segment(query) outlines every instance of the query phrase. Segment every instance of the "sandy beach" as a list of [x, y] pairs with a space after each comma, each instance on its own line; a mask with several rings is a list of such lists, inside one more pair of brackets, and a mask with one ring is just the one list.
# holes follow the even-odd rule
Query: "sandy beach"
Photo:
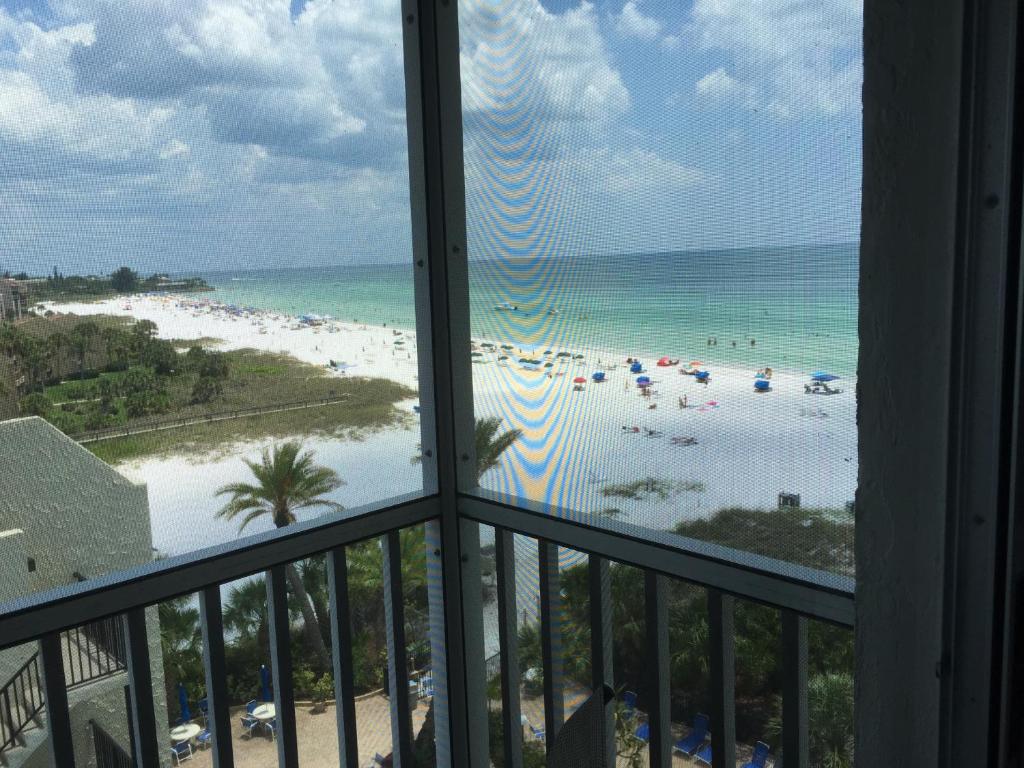
[[[623, 354], [583, 347], [522, 350], [499, 339], [474, 339], [474, 396], [477, 416], [501, 415], [505, 426], [523, 429], [524, 436], [483, 479], [484, 486], [590, 513], [617, 509], [621, 519], [663, 529], [731, 505], [774, 509], [780, 492], [800, 494], [802, 506], [841, 509], [853, 499], [857, 476], [855, 381], [848, 378], [833, 383], [843, 391], [836, 395], [807, 395], [808, 372], [773, 370], [769, 392], [754, 392], [754, 371], [715, 365], [713, 348], [684, 355], [682, 350], [636, 350], [653, 393], [645, 398]], [[342, 368], [330, 375], [385, 377], [414, 388], [418, 386], [415, 331], [329, 320], [315, 327], [276, 312], [231, 313], [215, 304], [170, 296], [141, 296], [93, 303], [51, 306], [62, 313], [123, 315], [155, 322], [163, 339], [219, 339], [218, 349], [254, 348], [285, 353], [312, 364], [327, 366], [332, 360]], [[311, 447], [324, 452], [350, 484], [338, 492], [347, 507], [373, 500], [359, 482], [364, 467], [394, 466], [397, 493], [419, 488], [419, 470], [408, 462], [419, 440], [415, 429], [395, 428], [361, 441], [312, 440]], [[156, 490], [167, 476], [182, 476], [175, 463], [195, 460], [171, 457], [132, 462], [122, 470]], [[673, 484], [666, 496], [643, 493], [639, 499], [606, 496], [608, 484], [630, 483], [649, 476]], [[207, 471], [223, 483], [244, 468], [236, 457], [189, 469], [190, 488], [197, 492]], [[706, 385], [680, 372], [698, 354], [711, 379]], [[663, 352], [680, 358], [679, 366], [660, 367], [655, 363]], [[595, 370], [606, 372], [604, 384], [591, 381]], [[539, 360], [537, 365], [519, 364], [522, 357]], [[579, 388], [572, 382], [579, 376], [587, 381]], [[241, 455], [259, 453], [257, 444]], [[399, 405], [413, 412], [414, 401]]]

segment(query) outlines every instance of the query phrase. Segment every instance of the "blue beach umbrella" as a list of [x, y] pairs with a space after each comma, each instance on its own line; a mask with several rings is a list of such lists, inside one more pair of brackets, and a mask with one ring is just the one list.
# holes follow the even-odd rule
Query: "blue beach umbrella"
[[631, 364], [630, 371], [632, 373], [638, 373], [642, 371], [642, 364], [638, 361], [636, 361]]
[[711, 372], [707, 371], [699, 371], [694, 374], [696, 379], [700, 380], [704, 380], [708, 378]]
[[821, 371], [811, 373], [811, 379], [815, 381], [822, 382], [828, 382], [836, 380], [841, 377]]
[[270, 671], [266, 665], [261, 665], [259, 672], [261, 689], [261, 699], [264, 701], [272, 701], [272, 696], [270, 690], [270, 681], [271, 675]]
[[601, 382], [605, 380], [605, 373], [602, 371], [597, 371], [592, 374], [592, 378], [594, 382]]
[[188, 703], [187, 691], [182, 682], [177, 683], [181, 722], [186, 723], [192, 720], [192, 715]]
[[759, 379], [755, 379], [754, 386], [757, 391], [769, 391], [770, 387], [770, 382], [766, 379], [763, 378]]
[[639, 376], [636, 380], [637, 385], [643, 387], [651, 384], [651, 379], [647, 376]]

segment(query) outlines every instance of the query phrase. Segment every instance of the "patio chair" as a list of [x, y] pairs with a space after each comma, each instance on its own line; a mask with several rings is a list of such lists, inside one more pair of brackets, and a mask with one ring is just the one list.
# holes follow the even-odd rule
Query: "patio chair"
[[208, 722], [208, 699], [205, 697], [196, 702], [199, 709], [205, 726]]
[[759, 740], [756, 744], [750, 761], [744, 764], [741, 768], [765, 768], [767, 759], [770, 755], [770, 750], [769, 745]]
[[247, 702], [246, 707], [246, 711], [250, 714], [259, 706], [259, 702], [254, 699]]
[[634, 735], [640, 740], [646, 743], [650, 740], [650, 729], [649, 722], [644, 721], [636, 729]]
[[622, 695], [622, 699], [627, 715], [631, 717], [635, 714], [637, 702], [637, 693], [630, 691], [625, 691]]
[[243, 731], [251, 738], [255, 729], [259, 726], [260, 721], [248, 714], [240, 718]]
[[264, 728], [268, 731], [270, 735], [272, 740], [276, 739], [276, 718], [268, 720], [263, 723]]
[[213, 735], [211, 731], [207, 728], [197, 735], [196, 739], [201, 747], [206, 748], [211, 747]]
[[545, 741], [546, 735], [544, 728], [538, 728], [531, 724], [529, 724], [530, 731], [534, 739], [540, 741]]
[[710, 743], [706, 743], [696, 754], [696, 760], [710, 766], [712, 765], [712, 747]]
[[707, 734], [709, 725], [709, 719], [707, 715], [702, 714], [698, 714], [694, 717], [692, 730], [688, 736], [676, 742], [672, 749], [688, 756], [692, 756], [703, 744], [707, 738]]
[[172, 761], [174, 765], [180, 765], [181, 762], [192, 758], [192, 751], [190, 743], [188, 741], [184, 741], [169, 747], [172, 754]]

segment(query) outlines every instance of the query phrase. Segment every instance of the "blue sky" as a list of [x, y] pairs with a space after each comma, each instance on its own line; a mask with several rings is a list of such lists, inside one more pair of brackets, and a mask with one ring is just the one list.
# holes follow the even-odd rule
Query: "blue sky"
[[[393, 0], [0, 0], [0, 270], [104, 272], [125, 263], [144, 271], [187, 271], [408, 259], [410, 250], [400, 6]], [[462, 0], [461, 13], [470, 255], [622, 252], [856, 240], [859, 226], [860, 151], [861, 7], [859, 0], [595, 0]], [[504, 116], [513, 115], [529, 148], [495, 159], [494, 148], [509, 146]], [[494, 209], [495, 194], [529, 208]], [[526, 219], [536, 231], [525, 237], [515, 226]]]

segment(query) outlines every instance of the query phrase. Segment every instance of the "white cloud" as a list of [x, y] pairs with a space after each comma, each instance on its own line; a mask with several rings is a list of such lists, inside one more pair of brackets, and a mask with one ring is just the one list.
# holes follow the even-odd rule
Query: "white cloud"
[[622, 9], [621, 14], [616, 17], [616, 31], [620, 34], [647, 40], [655, 40], [662, 31], [662, 24], [657, 19], [643, 14], [637, 0], [627, 0]]
[[755, 89], [751, 85], [739, 81], [722, 68], [718, 68], [706, 75], [697, 82], [696, 89], [698, 96], [712, 101], [738, 104], [749, 107], [754, 105]]
[[169, 159], [187, 157], [191, 151], [189, 145], [179, 139], [174, 139], [163, 146], [160, 152], [160, 159]]
[[692, 12], [692, 30], [702, 48], [723, 54], [729, 61], [730, 78], [755, 88], [758, 106], [780, 116], [849, 114], [859, 111], [862, 76], [862, 0], [828, 0], [794, 3], [789, 0], [695, 0]]
[[[577, 130], [584, 129], [586, 124], [605, 123], [621, 116], [629, 107], [630, 97], [619, 73], [612, 63], [599, 28], [599, 19], [593, 5], [587, 2], [558, 14], [547, 11], [538, 0], [518, 0], [504, 6], [501, 18], [489, 21], [494, 15], [492, 11], [475, 13], [471, 2], [464, 16], [473, 15], [461, 56], [463, 93], [466, 109], [494, 121], [509, 121], [512, 112], [538, 126], [560, 121], [573, 121]], [[509, 40], [514, 41], [514, 50], [509, 50]]]

